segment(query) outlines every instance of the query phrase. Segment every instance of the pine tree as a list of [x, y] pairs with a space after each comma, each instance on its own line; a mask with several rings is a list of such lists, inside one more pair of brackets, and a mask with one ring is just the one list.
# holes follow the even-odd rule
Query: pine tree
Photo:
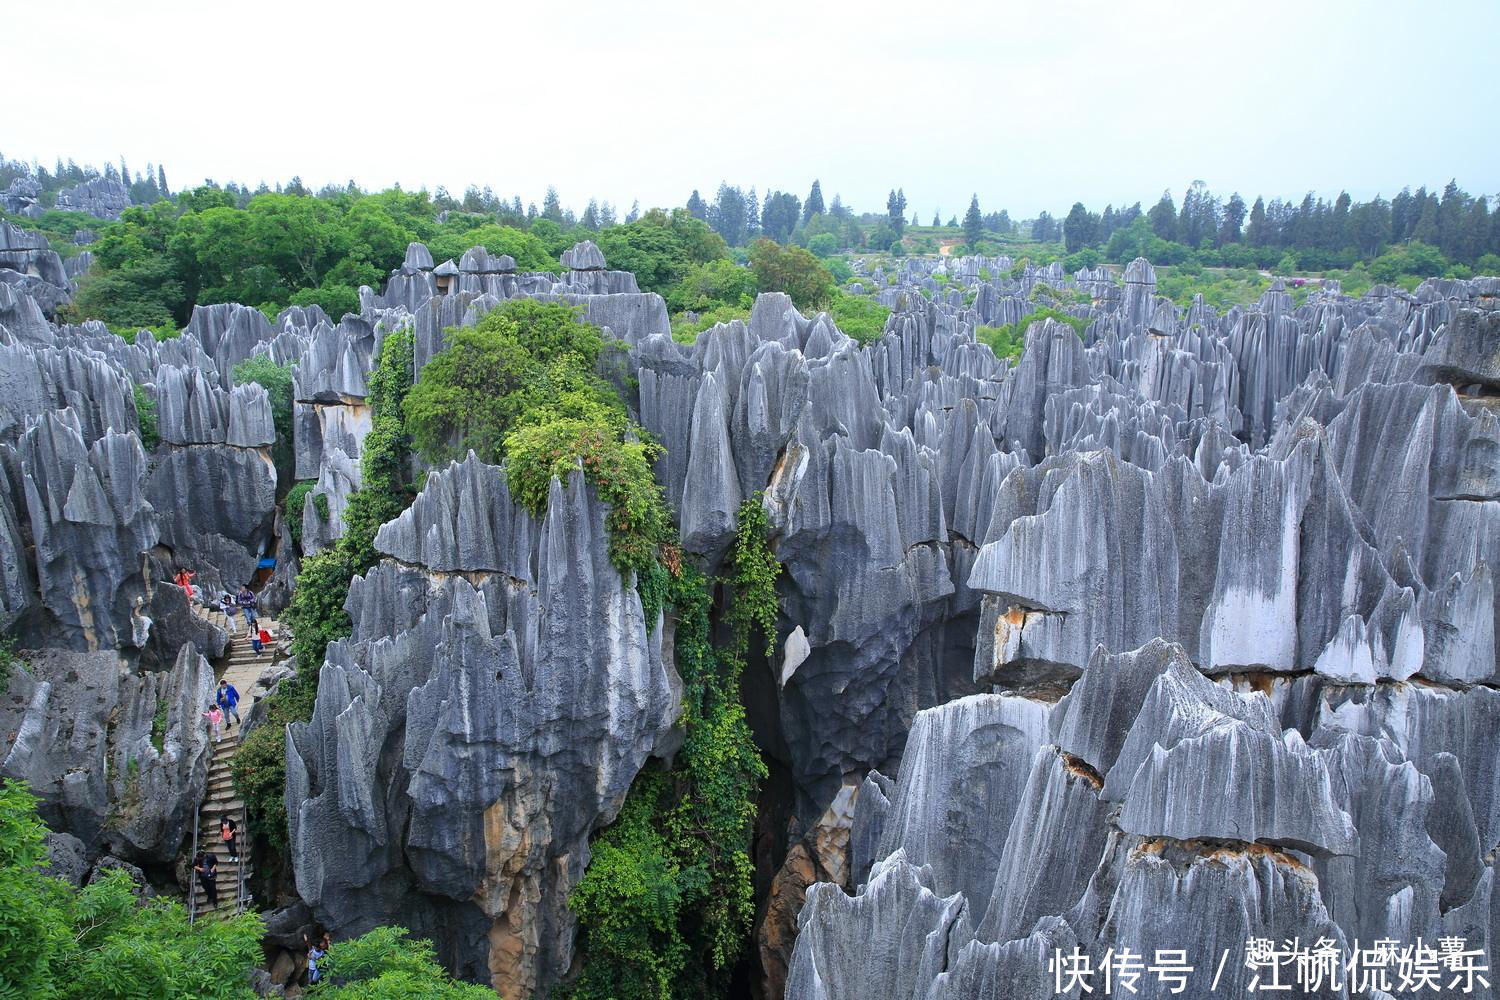
[[753, 185], [747, 197], [746, 227], [747, 235], [751, 237], [759, 234], [761, 230], [760, 207], [756, 189]]
[[1257, 196], [1249, 215], [1249, 222], [1246, 232], [1246, 241], [1250, 246], [1260, 247], [1270, 245], [1270, 233], [1268, 229], [1267, 214], [1263, 197]]
[[686, 204], [686, 207], [692, 217], [706, 222], [707, 216], [707, 206], [696, 187], [692, 192]]
[[600, 221], [598, 205], [596, 200], [591, 198], [587, 204], [585, 211], [581, 219], [581, 223], [585, 228], [597, 231], [600, 227]]
[[983, 227], [982, 217], [976, 193], [971, 196], [971, 202], [963, 220], [963, 230], [966, 242], [971, 250], [976, 249], [982, 235]]
[[561, 225], [563, 221], [563, 214], [559, 194], [554, 186], [549, 185], [545, 194], [541, 215], [542, 218], [552, 221]]
[[628, 224], [636, 222], [640, 217], [639, 200], [633, 200], [631, 208], [627, 214], [624, 221]]
[[1159, 238], [1169, 241], [1175, 241], [1178, 237], [1177, 215], [1170, 191], [1164, 191], [1160, 200], [1148, 213], [1147, 217], [1153, 231]]
[[932, 227], [936, 228], [941, 226], [940, 216], [939, 211], [935, 209], [932, 224], [931, 222]]
[[802, 218], [804, 223], [810, 220], [813, 215], [825, 212], [825, 207], [819, 181], [815, 179], [803, 208]]

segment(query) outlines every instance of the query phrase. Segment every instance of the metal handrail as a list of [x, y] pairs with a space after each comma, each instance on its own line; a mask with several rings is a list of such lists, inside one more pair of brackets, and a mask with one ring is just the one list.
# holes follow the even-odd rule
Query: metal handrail
[[201, 821], [201, 801], [195, 807], [192, 835], [192, 844], [190, 856], [189, 920], [190, 927], [194, 924], [196, 915], [196, 899], [199, 886], [199, 876], [193, 865], [197, 858], [198, 832]]

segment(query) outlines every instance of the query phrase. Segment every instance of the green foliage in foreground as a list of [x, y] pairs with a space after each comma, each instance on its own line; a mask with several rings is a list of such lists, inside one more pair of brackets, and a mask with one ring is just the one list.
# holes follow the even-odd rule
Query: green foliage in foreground
[[749, 852], [758, 784], [766, 775], [740, 702], [741, 675], [753, 635], [760, 632], [770, 654], [778, 611], [775, 583], [781, 569], [769, 548], [760, 495], [741, 506], [738, 535], [730, 555], [728, 643], [716, 652], [711, 643], [709, 581], [688, 566], [675, 573], [659, 566], [656, 579], [676, 617], [676, 665], [684, 683], [682, 722], [686, 738], [671, 770], [648, 768], [637, 778], [615, 823], [594, 839], [591, 864], [568, 902], [580, 919], [583, 970], [567, 994], [574, 1000], [694, 998], [722, 994], [753, 922], [752, 867]]
[[494, 1000], [495, 993], [486, 987], [452, 981], [437, 963], [434, 949], [428, 940], [410, 938], [408, 930], [397, 926], [377, 927], [358, 938], [335, 943], [319, 966], [327, 973], [320, 983], [306, 991], [309, 997], [321, 1000], [405, 1000], [418, 997], [424, 1000]]
[[1088, 325], [1087, 320], [1072, 316], [1055, 307], [1043, 307], [1025, 316], [1017, 323], [996, 327], [980, 326], [975, 331], [976, 340], [990, 347], [997, 358], [1018, 359], [1024, 351], [1026, 330], [1034, 323], [1050, 319], [1069, 325], [1081, 338]]
[[298, 673], [284, 680], [267, 702], [267, 721], [244, 736], [230, 767], [237, 787], [245, 796], [251, 832], [265, 839], [272, 850], [284, 857], [287, 849], [285, 798], [285, 725], [310, 719], [316, 695], [317, 678], [329, 642], [349, 636], [352, 623], [343, 607], [352, 578], [375, 565], [374, 535], [379, 526], [404, 511], [414, 495], [409, 478], [411, 452], [404, 425], [403, 405], [412, 384], [413, 338], [409, 329], [388, 334], [371, 378], [372, 429], [366, 437], [361, 460], [363, 488], [352, 494], [345, 512], [345, 535], [304, 562], [284, 620], [293, 633], [292, 650]]
[[128, 875], [115, 870], [82, 890], [40, 873], [47, 856], [43, 841], [47, 829], [36, 814], [36, 800], [20, 782], [0, 782], [0, 996], [49, 1000], [111, 1000], [115, 998], [215, 998], [225, 1000], [254, 997], [249, 984], [250, 971], [260, 957], [261, 922], [251, 913], [224, 920], [203, 920], [190, 927], [184, 906], [165, 899], [138, 900]]
[[862, 345], [874, 342], [883, 335], [886, 321], [891, 312], [872, 298], [835, 291], [830, 308], [830, 312], [839, 330], [858, 341]]
[[137, 383], [132, 386], [133, 396], [138, 420], [139, 434], [143, 448], [150, 454], [160, 444], [157, 408], [154, 396], [150, 390]]

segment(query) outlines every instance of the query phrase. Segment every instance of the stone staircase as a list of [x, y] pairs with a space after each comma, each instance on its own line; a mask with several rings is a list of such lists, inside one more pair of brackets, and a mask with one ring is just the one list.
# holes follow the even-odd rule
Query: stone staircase
[[[195, 915], [231, 915], [254, 908], [248, 887], [252, 872], [245, 804], [231, 777], [230, 764], [239, 745], [240, 727], [229, 716], [216, 744], [208, 777], [207, 793], [198, 813], [197, 849], [214, 852], [218, 861], [217, 906], [211, 907], [195, 876], [193, 883]], [[262, 615], [259, 624], [273, 635], [273, 642], [259, 654], [254, 653], [242, 616], [236, 619], [237, 632], [231, 632], [225, 617], [219, 610], [195, 606], [195, 613], [231, 634], [225, 655], [215, 662], [216, 680], [227, 680], [240, 692], [239, 715], [245, 720], [259, 693], [256, 680], [279, 659], [278, 648], [287, 637], [277, 621]], [[229, 850], [220, 837], [220, 821], [226, 814], [234, 819], [238, 827], [239, 863], [230, 861]]]

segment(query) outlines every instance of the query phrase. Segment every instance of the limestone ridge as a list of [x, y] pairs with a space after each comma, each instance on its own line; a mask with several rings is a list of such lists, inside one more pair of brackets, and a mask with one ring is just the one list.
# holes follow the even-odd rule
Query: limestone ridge
[[[967, 697], [917, 713], [893, 789], [865, 781], [853, 820], [855, 850], [879, 833], [871, 870], [857, 854], [849, 884], [810, 889], [785, 990], [788, 997], [1031, 996], [1053, 991], [1033, 979], [1055, 947], [1079, 945], [1097, 959], [1107, 948], [1186, 948], [1190, 957], [1242, 952], [1246, 937], [1409, 941], [1452, 933], [1488, 943], [1500, 927], [1491, 889], [1500, 829], [1496, 783], [1494, 542], [1496, 427], [1490, 397], [1500, 281], [1427, 282], [1412, 296], [1381, 288], [1356, 301], [1322, 290], [1297, 309], [1275, 285], [1252, 310], [1177, 309], [1152, 295], [1149, 265], [1134, 263], [1114, 309], [1098, 274], [1076, 276], [1096, 301], [1072, 309], [1091, 320], [1085, 335], [1033, 325], [1021, 363], [978, 392], [958, 394], [950, 413], [972, 404], [1008, 459], [987, 485], [966, 584], [982, 596], [974, 680], [1036, 696], [1050, 730], [1025, 752], [1005, 752], [1015, 723], [1000, 728]], [[983, 282], [973, 302], [917, 303], [930, 328], [972, 329], [998, 301]], [[909, 261], [886, 297], [893, 303], [929, 283], [933, 262]], [[872, 357], [913, 319], [898, 311]], [[886, 404], [911, 429], [920, 413]], [[920, 361], [951, 366], [953, 348]]]
[[[235, 303], [200, 307], [180, 338], [126, 342], [96, 324], [51, 323], [39, 273], [0, 282], [0, 613], [36, 654], [0, 708], [6, 771], [36, 779], [53, 821], [160, 868], [182, 844], [175, 804], [200, 795], [188, 710], [205, 654], [222, 652], [223, 634], [190, 616], [169, 575], [179, 561], [228, 583], [276, 540], [281, 567], [291, 538], [276, 526], [265, 395], [231, 385], [233, 364], [255, 355], [294, 365], [294, 462], [322, 499], [297, 512], [309, 550], [338, 537], [368, 425], [368, 374], [386, 334], [413, 329], [416, 373], [444, 346], [443, 333], [516, 296], [568, 302], [627, 344], [635, 414], [666, 449], [657, 468], [689, 555], [712, 572], [730, 544], [742, 499], [763, 489], [773, 551], [785, 567], [775, 663], [753, 657], [744, 677], [751, 719], [784, 780], [786, 827], [767, 837], [762, 916], [760, 957], [793, 997], [1041, 996], [1051, 949], [1184, 948], [1199, 963], [1254, 936], [1346, 942], [1459, 934], [1486, 948], [1500, 919], [1492, 872], [1500, 831], [1494, 572], [1500, 541], [1497, 279], [1424, 282], [1413, 294], [1379, 286], [1357, 300], [1320, 287], [1299, 306], [1278, 282], [1249, 308], [1179, 307], [1158, 295], [1150, 263], [1067, 274], [996, 258], [903, 259], [889, 272], [857, 262], [859, 285], [893, 310], [882, 339], [862, 349], [825, 314], [802, 315], [784, 295], [761, 295], [747, 321], [714, 326], [689, 347], [671, 341], [665, 305], [586, 243], [569, 250], [563, 275], [526, 271], [479, 248], [440, 264], [418, 243], [381, 290], [360, 289], [360, 312], [333, 320], [316, 307], [290, 307], [273, 320]], [[645, 622], [636, 590], [608, 564], [603, 507], [578, 473], [556, 484], [539, 519], [513, 503], [502, 471], [471, 458], [430, 472], [422, 495], [375, 538], [384, 559], [349, 589], [353, 635], [329, 647], [312, 719], [288, 731], [288, 812], [297, 891], [339, 936], [397, 919], [432, 939], [455, 970], [516, 995], [548, 992], [574, 962], [568, 893], [587, 865], [589, 836], [611, 820], [646, 758], [671, 754], [678, 703], [670, 621]], [[975, 328], [1019, 321], [1047, 301], [1087, 324], [1082, 336], [1052, 319], [1031, 325], [1019, 360], [996, 359]], [[136, 385], [156, 400], [161, 445], [149, 456], [139, 444]], [[154, 801], [132, 817], [129, 761]], [[162, 751], [145, 701], [169, 705]], [[93, 719], [62, 741], [60, 719]]]
[[535, 519], [510, 499], [502, 470], [471, 456], [434, 473], [410, 509], [380, 529], [375, 546], [388, 557], [351, 587], [347, 605], [355, 626], [350, 639], [330, 645], [312, 722], [291, 726], [288, 735], [288, 811], [298, 893], [337, 934], [395, 919], [456, 945], [459, 970], [514, 996], [549, 987], [572, 963], [573, 920], [565, 900], [589, 861], [589, 835], [613, 818], [646, 757], [670, 750], [680, 688], [662, 621], [646, 622], [637, 592], [609, 563], [603, 506], [576, 471], [565, 485], [554, 480], [545, 517]]

